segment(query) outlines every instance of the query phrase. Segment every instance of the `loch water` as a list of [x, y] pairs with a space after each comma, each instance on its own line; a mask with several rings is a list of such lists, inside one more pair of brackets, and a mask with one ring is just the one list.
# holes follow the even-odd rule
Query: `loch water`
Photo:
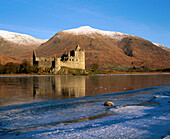
[[[86, 131], [99, 131], [98, 136], [101, 131], [99, 129], [103, 131], [106, 127], [120, 123], [124, 125], [124, 121], [132, 121], [136, 119], [132, 116], [133, 112], [129, 114], [127, 110], [124, 117], [114, 111], [123, 108], [140, 108], [146, 108], [145, 106], [153, 108], [161, 107], [158, 102], [154, 101], [155, 96], [164, 95], [170, 95], [170, 74], [125, 74], [123, 75], [106, 75], [84, 76], [0, 76], [0, 138], [62, 138], [68, 136], [68, 138], [73, 138], [73, 135], [77, 137], [80, 133], [84, 133]], [[112, 101], [115, 105], [112, 109], [103, 106], [105, 101]], [[163, 109], [159, 114], [156, 110], [156, 115], [162, 116], [169, 113]], [[151, 112], [148, 113], [144, 112], [144, 119], [146, 114], [146, 116], [155, 117], [155, 114]], [[118, 128], [117, 134], [119, 137], [119, 131], [123, 130]], [[156, 129], [161, 127], [157, 124]], [[165, 127], [169, 126], [166, 121], [164, 122], [167, 123]], [[84, 138], [88, 138], [86, 133]], [[92, 139], [96, 133], [93, 133]], [[143, 129], [145, 132], [145, 124]], [[108, 134], [110, 136], [113, 131]], [[104, 117], [106, 119], [102, 121]], [[137, 114], [141, 112], [140, 110]]]
[[53, 100], [66, 99], [80, 97], [96, 95], [103, 94], [127, 91], [143, 88], [158, 86], [163, 86], [170, 85], [170, 74], [125, 74], [119, 75], [107, 75], [85, 76], [0, 76], [0, 107], [5, 106], [23, 104], [27, 103], [44, 101]]

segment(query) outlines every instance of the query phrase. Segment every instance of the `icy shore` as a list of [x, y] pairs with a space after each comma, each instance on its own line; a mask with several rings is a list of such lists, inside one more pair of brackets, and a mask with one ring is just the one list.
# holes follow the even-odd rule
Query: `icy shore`
[[[13, 106], [1, 107], [0, 110], [0, 137], [5, 138], [72, 138], [122, 138], [137, 138], [141, 139], [152, 138], [169, 138], [170, 126], [170, 86], [164, 86], [160, 87], [154, 87], [122, 92], [100, 95], [78, 98], [69, 99], [34, 103]], [[104, 107], [103, 105], [106, 100], [113, 101], [116, 105], [113, 107]]]

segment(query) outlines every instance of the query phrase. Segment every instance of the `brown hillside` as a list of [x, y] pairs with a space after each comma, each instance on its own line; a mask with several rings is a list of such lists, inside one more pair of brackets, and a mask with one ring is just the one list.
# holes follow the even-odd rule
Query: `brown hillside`
[[1, 55], [0, 56], [0, 64], [3, 65], [4, 65], [10, 62], [16, 63], [20, 63], [21, 61], [16, 60], [18, 59], [7, 57], [9, 56]]
[[[31, 36], [24, 34], [17, 33], [15, 32], [11, 32], [3, 30], [0, 30], [0, 54], [2, 55], [6, 55], [6, 56], [15, 58], [18, 61], [22, 61], [24, 59], [30, 59], [31, 55], [32, 55], [32, 51], [37, 47], [43, 43], [47, 41], [48, 40], [43, 40], [37, 39]], [[5, 59], [6, 59], [5, 57], [4, 62], [6, 63]]]
[[27, 46], [14, 43], [4, 39], [5, 38], [0, 37], [0, 54], [14, 57], [19, 57], [31, 52], [37, 47], [41, 44], [37, 45], [31, 45]]
[[149, 41], [143, 39], [135, 36], [128, 35], [120, 40], [115, 39], [117, 38], [104, 36], [100, 34], [83, 35], [78, 35], [62, 31], [58, 33], [54, 36], [48, 41], [47, 42], [36, 49], [38, 55], [41, 56], [53, 56], [55, 55], [60, 58], [63, 53], [75, 48], [75, 47], [78, 43], [86, 52], [86, 68], [90, 68], [91, 64], [95, 64], [95, 63], [99, 64], [100, 68], [105, 69], [116, 67], [141, 67], [146, 66], [146, 67], [154, 69], [159, 68], [170, 68], [170, 52], [158, 47]]

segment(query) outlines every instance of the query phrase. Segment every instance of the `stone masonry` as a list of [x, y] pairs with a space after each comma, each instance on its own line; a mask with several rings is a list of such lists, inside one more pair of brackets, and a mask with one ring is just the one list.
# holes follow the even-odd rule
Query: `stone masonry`
[[37, 52], [33, 51], [33, 58], [31, 60], [31, 64], [35, 66], [39, 66], [37, 67], [44, 69], [42, 70], [48, 69], [52, 69], [50, 70], [54, 73], [57, 73], [61, 68], [62, 67], [66, 67], [80, 69], [85, 69], [85, 50], [81, 49], [79, 45], [77, 45], [75, 49], [76, 50], [71, 50], [68, 54], [64, 54], [60, 57], [62, 58], [57, 58], [55, 57], [51, 58], [41, 57], [37, 57], [36, 53]]

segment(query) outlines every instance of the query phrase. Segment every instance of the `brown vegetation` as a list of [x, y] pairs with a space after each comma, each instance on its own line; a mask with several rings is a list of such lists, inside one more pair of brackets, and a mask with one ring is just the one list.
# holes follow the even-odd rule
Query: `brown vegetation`
[[[166, 69], [170, 68], [170, 51], [161, 48], [155, 45], [149, 41], [143, 39], [135, 36], [127, 36], [119, 41], [113, 38], [108, 37], [97, 34], [93, 34], [92, 36], [82, 35], [75, 35], [64, 32], [61, 31], [55, 35], [49, 40], [45, 43], [39, 46], [40, 47], [35, 46], [25, 47], [5, 41], [4, 39], [0, 38], [0, 54], [7, 55], [13, 58], [9, 60], [4, 60], [5, 64], [9, 62], [20, 62], [24, 59], [29, 60], [32, 56], [32, 52], [36, 47], [37, 56], [50, 57], [56, 56], [57, 57], [61, 57], [63, 53], [68, 52], [74, 48], [79, 43], [80, 47], [86, 51], [86, 69], [91, 69], [93, 65], [97, 64], [99, 70], [112, 70], [115, 68], [146, 69]], [[12, 59], [15, 60], [17, 61], [12, 61]], [[8, 58], [3, 58], [6, 59]]]
[[26, 73], [24, 74], [33, 73], [38, 73], [39, 71], [39, 69], [37, 67], [29, 65], [31, 64], [25, 60], [23, 60], [23, 62], [21, 64], [15, 63], [10, 62], [5, 64], [6, 65], [1, 65], [0, 63], [0, 74], [15, 74]]
[[18, 59], [10, 57], [4, 55], [0, 55], [0, 64], [3, 65], [4, 65], [10, 62], [16, 63], [20, 63], [21, 61], [18, 60]]
[[[3, 55], [4, 57], [3, 64], [5, 64], [9, 62], [20, 62], [21, 64], [22, 60], [26, 59], [30, 59], [32, 55], [32, 51], [41, 44], [33, 45], [30, 44], [30, 45], [17, 44], [10, 41], [3, 39], [5, 38], [0, 37], [0, 55]], [[12, 59], [9, 59], [10, 57]], [[7, 58], [8, 56], [9, 58]]]
[[86, 52], [86, 69], [90, 69], [92, 65], [97, 63], [99, 65], [99, 69], [112, 69], [116, 67], [141, 68], [146, 67], [150, 69], [157, 69], [170, 68], [170, 51], [167, 51], [159, 47], [158, 47], [149, 41], [143, 39], [138, 37], [132, 36], [127, 37], [123, 39], [120, 41], [118, 41], [112, 38], [102, 36], [97, 34], [93, 34], [93, 36], [77, 35], [70, 34], [63, 32], [59, 32], [48, 41], [47, 42], [36, 49], [38, 55], [43, 56], [54, 56], [55, 53], [59, 58], [65, 52], [67, 52], [72, 49], [75, 45], [79, 44]]

